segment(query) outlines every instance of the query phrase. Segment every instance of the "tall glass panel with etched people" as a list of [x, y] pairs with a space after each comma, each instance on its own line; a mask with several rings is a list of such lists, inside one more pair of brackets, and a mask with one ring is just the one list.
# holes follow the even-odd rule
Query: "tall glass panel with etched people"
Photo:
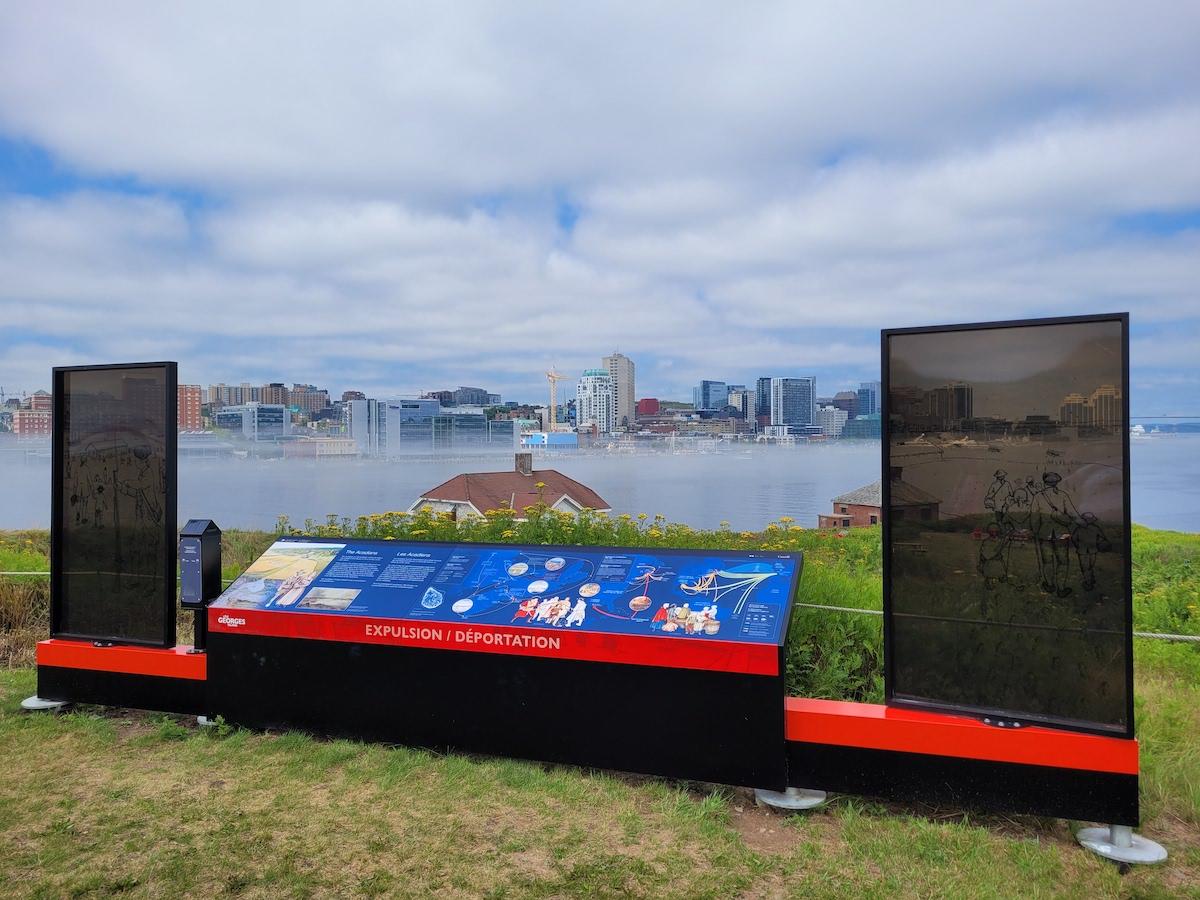
[[888, 334], [889, 583], [892, 699], [1121, 733], [1129, 731], [1127, 549], [1126, 520], [1125, 321], [1114, 319]]

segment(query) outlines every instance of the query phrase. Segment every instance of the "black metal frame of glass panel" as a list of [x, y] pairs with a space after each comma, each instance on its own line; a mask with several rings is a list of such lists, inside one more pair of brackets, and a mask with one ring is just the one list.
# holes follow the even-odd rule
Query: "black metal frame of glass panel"
[[[881, 330], [881, 495], [884, 640], [885, 702], [892, 706], [997, 718], [1003, 720], [1058, 727], [1069, 730], [1131, 738], [1135, 736], [1134, 707], [1131, 513], [1130, 508], [1130, 440], [1129, 313], [1104, 314], [888, 329]], [[890, 476], [891, 472], [890, 433], [890, 337], [906, 335], [990, 330], [1024, 327], [1098, 323], [1117, 322], [1121, 325], [1122, 452], [1123, 456], [1123, 527], [1125, 612], [1126, 726], [1124, 730], [1110, 726], [1013, 710], [973, 707], [895, 697], [893, 616], [891, 598], [891, 579]]]
[[[176, 646], [176, 613], [178, 454], [178, 375], [176, 362], [155, 362], [53, 367], [52, 372], [52, 408], [50, 570], [50, 631], [51, 637], [144, 646], [171, 647]], [[161, 641], [144, 641], [116, 635], [70, 633], [62, 629], [64, 594], [62, 577], [63, 535], [63, 468], [65, 461], [65, 376], [70, 373], [163, 368], [165, 375], [164, 443], [166, 486], [163, 529], [163, 632]]]

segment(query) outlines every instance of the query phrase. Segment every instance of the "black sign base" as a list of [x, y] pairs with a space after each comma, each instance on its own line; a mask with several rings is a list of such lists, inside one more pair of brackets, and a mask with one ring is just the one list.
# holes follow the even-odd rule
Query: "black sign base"
[[324, 734], [721, 783], [783, 790], [786, 786], [782, 681], [780, 677], [498, 654], [219, 633], [209, 635], [209, 717], [219, 715], [232, 724], [264, 729], [301, 729]]

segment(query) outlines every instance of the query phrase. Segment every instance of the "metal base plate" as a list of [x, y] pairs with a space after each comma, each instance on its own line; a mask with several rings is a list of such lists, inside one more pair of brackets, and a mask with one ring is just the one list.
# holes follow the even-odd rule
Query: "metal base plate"
[[47, 700], [34, 695], [24, 699], [21, 703], [21, 709], [32, 712], [45, 711], [58, 711], [68, 704], [64, 701]]
[[1076, 838], [1083, 847], [1107, 859], [1126, 864], [1154, 864], [1164, 862], [1168, 856], [1166, 849], [1156, 842], [1136, 834], [1127, 826], [1100, 826], [1080, 829], [1076, 834]]
[[755, 800], [758, 805], [765, 806], [784, 811], [795, 811], [812, 809], [822, 805], [827, 801], [827, 793], [817, 790], [789, 787], [783, 792], [755, 789]]

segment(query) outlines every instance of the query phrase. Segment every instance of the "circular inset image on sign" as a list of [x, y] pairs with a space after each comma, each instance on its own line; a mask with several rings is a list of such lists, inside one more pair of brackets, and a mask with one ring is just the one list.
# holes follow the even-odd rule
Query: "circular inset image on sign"
[[546, 561], [545, 566], [546, 570], [552, 572], [562, 569], [566, 563], [565, 559], [561, 557], [554, 557]]
[[544, 580], [537, 580], [531, 583], [530, 583], [527, 589], [530, 594], [539, 594], [545, 592], [549, 586], [548, 582]]
[[516, 562], [509, 566], [507, 570], [509, 575], [515, 577], [523, 575], [528, 571], [528, 565], [523, 562]]
[[629, 601], [629, 605], [632, 611], [636, 613], [646, 610], [650, 606], [651, 602], [650, 597], [642, 595], [633, 598]]
[[473, 601], [468, 598], [464, 598], [455, 602], [452, 606], [452, 610], [456, 613], [463, 614], [470, 610], [473, 605]]
[[601, 588], [598, 583], [591, 582], [584, 584], [579, 588], [578, 593], [583, 597], [594, 597], [600, 592]]

